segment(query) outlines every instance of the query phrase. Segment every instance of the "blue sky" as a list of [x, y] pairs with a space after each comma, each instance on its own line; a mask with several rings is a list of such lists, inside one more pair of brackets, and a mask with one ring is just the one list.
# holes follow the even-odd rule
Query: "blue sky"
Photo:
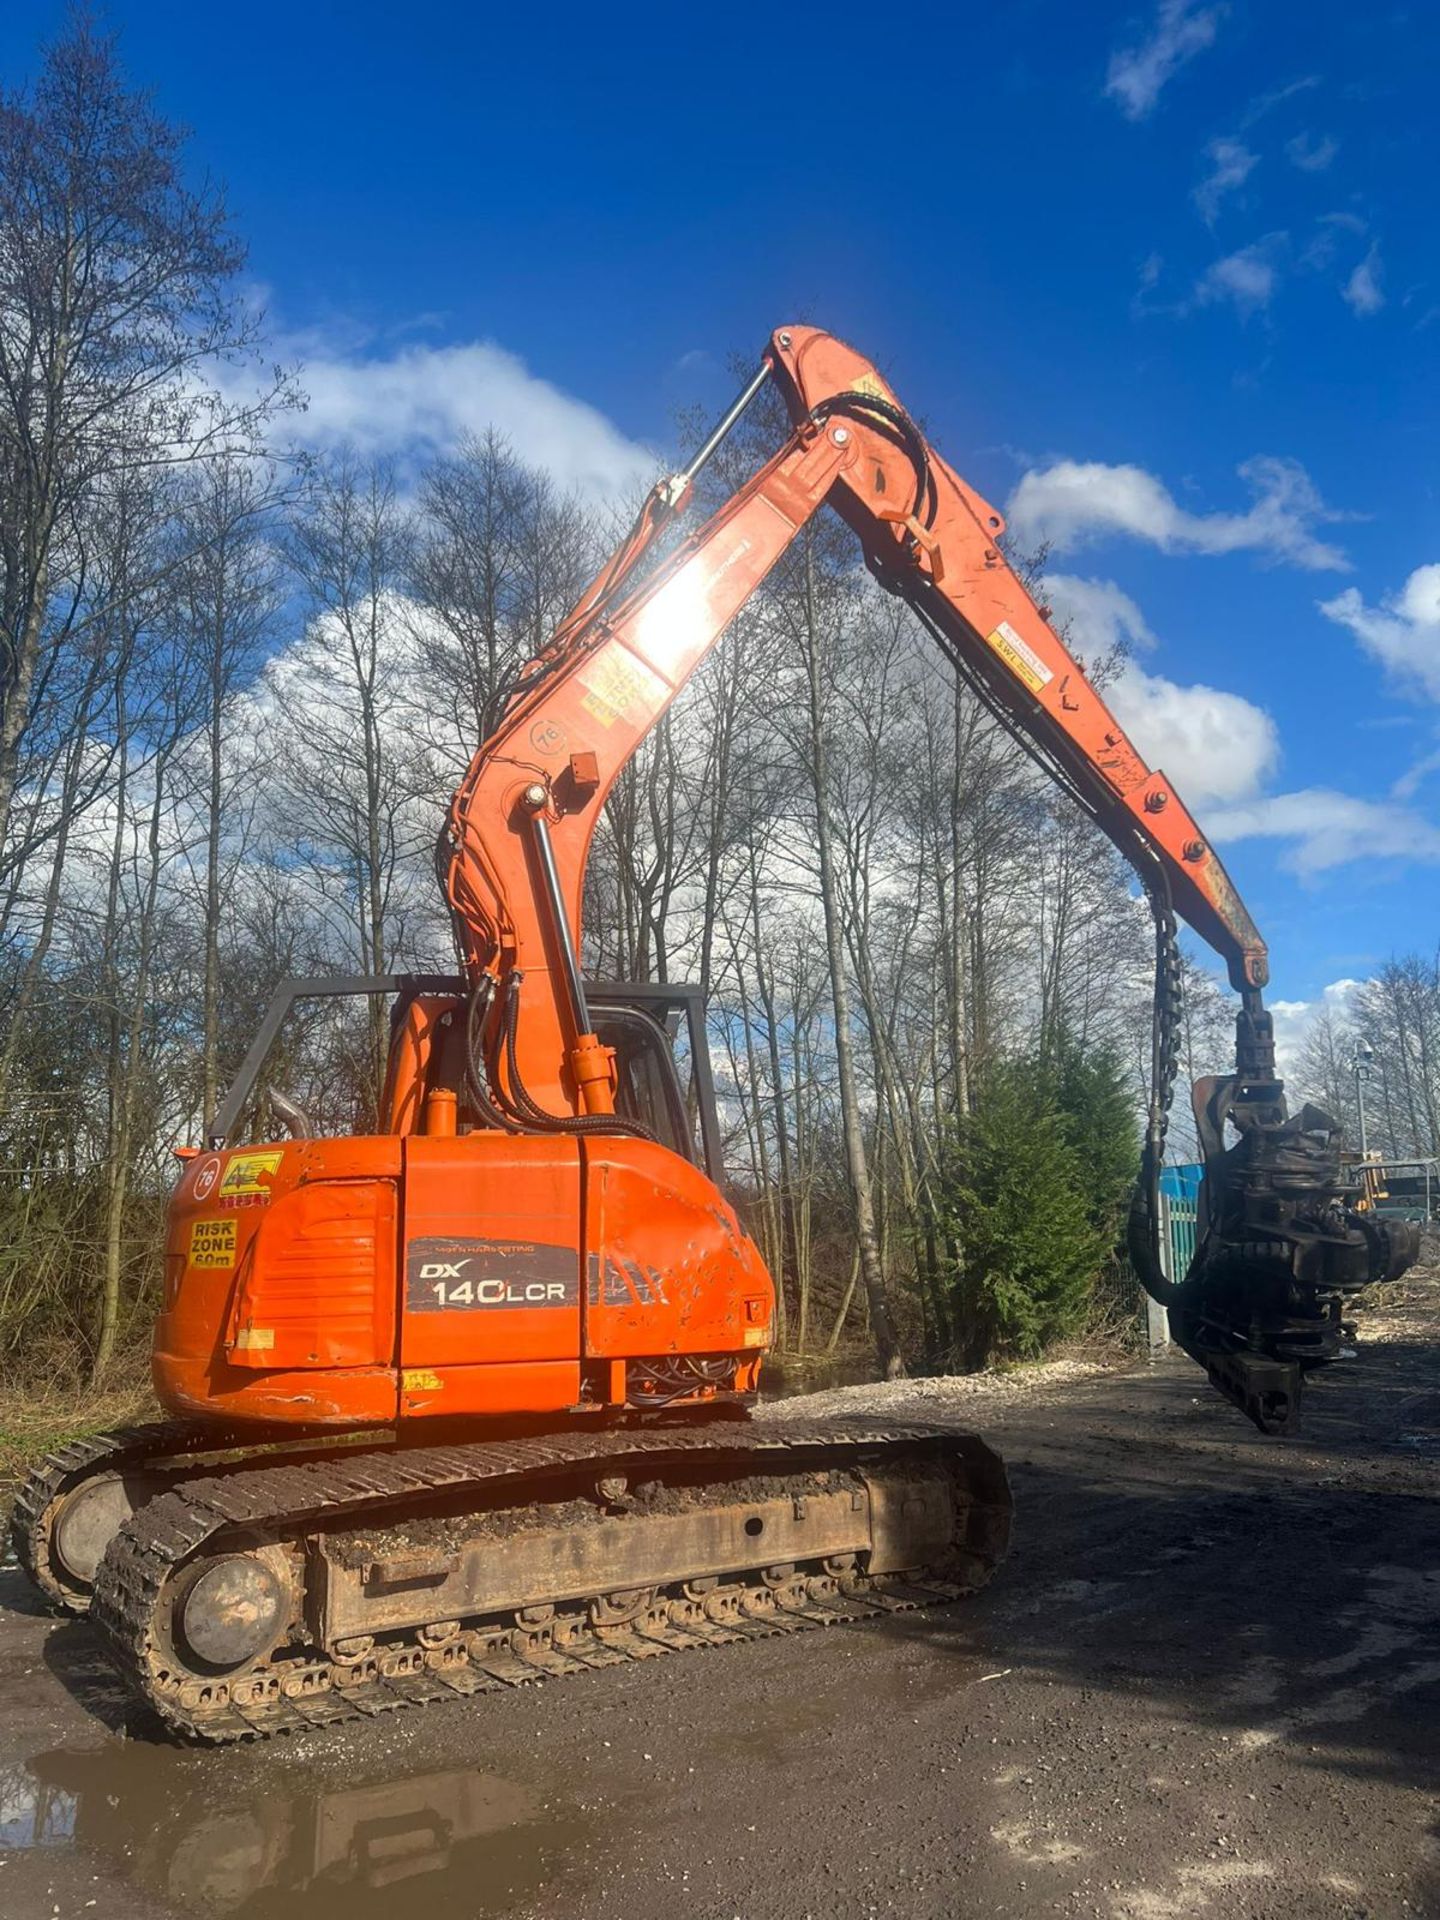
[[[1440, 936], [1440, 531], [1436, 508], [1440, 16], [1431, 9], [1165, 0], [1118, 6], [1027, 0], [988, 9], [500, 8], [416, 0], [406, 7], [251, 0], [241, 9], [117, 0], [106, 10], [132, 74], [194, 130], [195, 160], [225, 182], [277, 335], [311, 363], [312, 430], [382, 446], [438, 441], [493, 415], [525, 450], [595, 491], [626, 484], [670, 438], [675, 408], [728, 398], [730, 361], [788, 318], [826, 324], [873, 356], [958, 470], [1055, 547], [1056, 599], [1082, 641], [1126, 631], [1138, 650], [1117, 704], [1216, 836], [1273, 950], [1275, 992], [1296, 1002]], [[19, 78], [62, 15], [58, 0], [7, 0], [3, 66]]]

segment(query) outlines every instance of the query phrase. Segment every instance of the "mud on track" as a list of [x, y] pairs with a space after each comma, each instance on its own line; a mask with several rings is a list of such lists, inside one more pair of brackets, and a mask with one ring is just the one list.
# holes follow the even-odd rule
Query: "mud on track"
[[[1355, 1366], [1312, 1387], [1304, 1437], [1277, 1444], [1251, 1432], [1181, 1363], [955, 1399], [954, 1413], [998, 1441], [1013, 1467], [1017, 1548], [991, 1589], [958, 1609], [687, 1655], [255, 1749], [194, 1754], [119, 1735], [127, 1711], [84, 1626], [38, 1615], [14, 1573], [0, 1574], [0, 1912], [9, 1920], [195, 1915], [280, 1916], [616, 1916], [618, 1920], [1071, 1914], [1130, 1920], [1440, 1916], [1440, 1308], [1440, 1281], [1411, 1280]], [[890, 1387], [882, 1411], [904, 1418], [904, 1388]], [[930, 1386], [911, 1415], [944, 1417]]]

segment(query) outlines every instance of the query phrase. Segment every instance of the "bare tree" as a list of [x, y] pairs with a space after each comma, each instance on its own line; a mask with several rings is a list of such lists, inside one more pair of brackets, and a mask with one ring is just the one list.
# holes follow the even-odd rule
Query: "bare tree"
[[559, 493], [548, 476], [522, 463], [502, 435], [493, 430], [468, 437], [423, 474], [419, 489], [419, 523], [410, 562], [421, 661], [441, 719], [450, 723], [466, 760], [497, 723], [502, 697], [519, 669], [539, 651], [579, 595], [599, 546], [595, 524], [576, 499]]
[[140, 1152], [137, 1138], [151, 1059], [152, 992], [162, 931], [164, 877], [173, 868], [176, 836], [170, 775], [177, 749], [196, 719], [192, 698], [194, 685], [167, 634], [176, 624], [165, 597], [140, 583], [154, 579], [145, 534], [153, 531], [153, 487], [134, 483], [124, 492], [137, 500], [121, 499], [112, 518], [107, 602], [114, 622], [127, 628], [129, 671], [114, 684], [112, 722], [118, 760], [96, 947], [95, 1007], [104, 1060], [103, 1193], [101, 1280], [92, 1363], [92, 1380], [102, 1382], [111, 1365], [120, 1328], [127, 1211]]
[[875, 1196], [870, 1170], [853, 1042], [850, 983], [846, 960], [843, 915], [833, 845], [830, 689], [831, 653], [837, 637], [835, 600], [844, 598], [846, 587], [832, 575], [823, 581], [815, 534], [808, 526], [798, 539], [799, 565], [788, 595], [782, 589], [777, 599], [799, 652], [804, 677], [803, 748], [813, 807], [812, 825], [834, 1021], [835, 1068], [845, 1158], [853, 1201], [861, 1271], [879, 1363], [886, 1378], [902, 1377], [905, 1366], [892, 1313], [877, 1231]]
[[[428, 865], [440, 813], [417, 804], [417, 775], [409, 760], [412, 727], [407, 723], [415, 671], [415, 648], [402, 590], [410, 562], [411, 530], [390, 471], [343, 454], [318, 466], [291, 519], [286, 548], [311, 612], [307, 642], [270, 681], [276, 717], [270, 751], [283, 747], [280, 765], [267, 755], [273, 788], [282, 797], [280, 836], [299, 849], [322, 929], [317, 945], [322, 954], [334, 941], [363, 974], [383, 974], [411, 931], [412, 912], [422, 875], [427, 899], [433, 887]], [[384, 1002], [372, 997], [366, 1010], [368, 1036], [362, 1080], [367, 1111], [373, 1120], [384, 1076], [387, 1035]]]
[[197, 683], [197, 727], [188, 765], [201, 830], [189, 855], [200, 903], [202, 944], [200, 1113], [208, 1123], [218, 1101], [221, 1052], [221, 942], [239, 870], [249, 848], [256, 795], [243, 759], [231, 749], [233, 696], [258, 671], [274, 635], [287, 584], [275, 542], [279, 498], [273, 469], [223, 454], [198, 464], [187, 477], [180, 496], [173, 537], [180, 550], [174, 578], [174, 597], [185, 673]]
[[1377, 1095], [1377, 1139], [1391, 1154], [1431, 1156], [1440, 1144], [1440, 958], [1413, 954], [1388, 960], [1355, 994], [1353, 1004], [1354, 1033], [1375, 1051], [1370, 1080]]
[[217, 360], [250, 355], [260, 323], [235, 284], [244, 256], [219, 195], [185, 186], [182, 136], [125, 86], [113, 45], [77, 13], [48, 52], [33, 92], [0, 95], [0, 845], [7, 841], [26, 735], [49, 656], [76, 643], [78, 607], [91, 561], [90, 520], [95, 501], [144, 469], [183, 461], [216, 444], [237, 444], [263, 421], [283, 382], [272, 381], [262, 398], [228, 403], [205, 377]]

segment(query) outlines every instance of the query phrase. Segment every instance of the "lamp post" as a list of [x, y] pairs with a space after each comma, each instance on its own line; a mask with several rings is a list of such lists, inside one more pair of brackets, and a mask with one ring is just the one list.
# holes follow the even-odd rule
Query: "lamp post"
[[1358, 1115], [1360, 1155], [1363, 1161], [1368, 1155], [1367, 1125], [1364, 1092], [1364, 1084], [1374, 1058], [1374, 1049], [1364, 1039], [1356, 1039], [1352, 1063], [1354, 1075]]

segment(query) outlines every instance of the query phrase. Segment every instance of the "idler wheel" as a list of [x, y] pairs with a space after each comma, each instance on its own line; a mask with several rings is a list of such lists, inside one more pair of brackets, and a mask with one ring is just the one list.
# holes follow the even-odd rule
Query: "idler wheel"
[[53, 1526], [52, 1539], [55, 1558], [65, 1573], [82, 1587], [89, 1589], [111, 1538], [134, 1512], [134, 1503], [121, 1475], [108, 1473], [79, 1486], [64, 1502]]
[[240, 1667], [272, 1649], [289, 1619], [291, 1596], [289, 1584], [282, 1571], [256, 1553], [229, 1555], [204, 1570], [187, 1590], [179, 1608], [178, 1628], [186, 1648], [206, 1666], [222, 1671]]

